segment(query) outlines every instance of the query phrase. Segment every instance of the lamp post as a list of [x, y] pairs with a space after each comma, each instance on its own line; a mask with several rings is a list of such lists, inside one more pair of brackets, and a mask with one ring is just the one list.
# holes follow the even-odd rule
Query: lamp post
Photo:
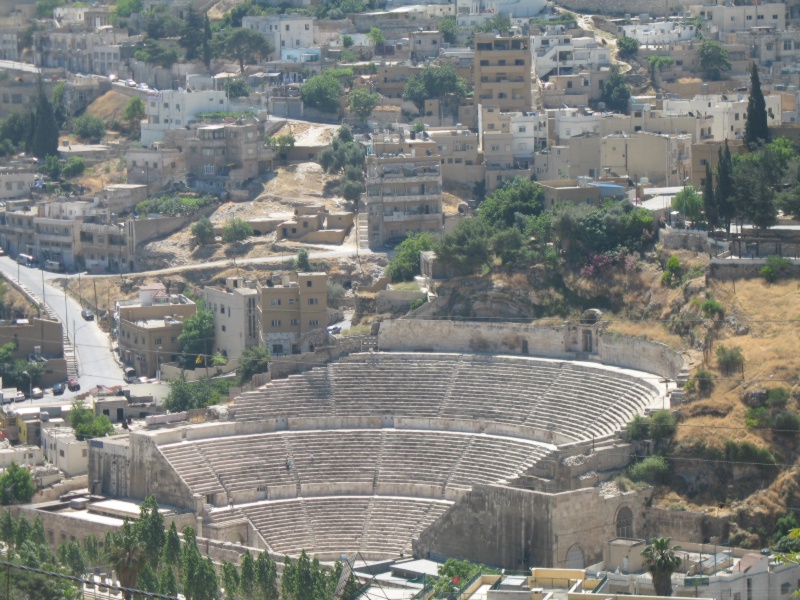
[[22, 374], [28, 377], [29, 381], [29, 397], [31, 404], [33, 399], [32, 396], [32, 378], [29, 372], [27, 371], [23, 371]]

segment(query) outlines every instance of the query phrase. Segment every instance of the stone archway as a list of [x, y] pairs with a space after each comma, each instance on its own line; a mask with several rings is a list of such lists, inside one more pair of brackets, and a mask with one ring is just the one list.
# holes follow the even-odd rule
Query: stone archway
[[566, 559], [566, 566], [570, 569], [581, 569], [585, 568], [585, 558], [583, 550], [579, 545], [575, 544], [568, 551]]
[[633, 514], [630, 508], [626, 506], [624, 506], [618, 509], [615, 520], [616, 526], [616, 536], [620, 538], [634, 538], [633, 518]]

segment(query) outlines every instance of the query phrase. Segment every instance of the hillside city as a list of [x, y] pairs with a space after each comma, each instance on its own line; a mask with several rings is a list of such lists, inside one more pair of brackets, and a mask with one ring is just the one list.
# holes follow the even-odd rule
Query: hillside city
[[688, 597], [722, 600], [788, 599], [800, 592], [800, 104], [800, 0], [430, 0], [22, 0], [0, 4], [0, 548], [0, 588], [8, 599], [363, 600], [557, 600]]

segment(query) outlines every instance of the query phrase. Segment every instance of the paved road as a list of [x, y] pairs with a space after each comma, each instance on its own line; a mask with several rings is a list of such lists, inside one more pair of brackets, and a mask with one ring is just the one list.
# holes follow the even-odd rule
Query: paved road
[[[68, 328], [69, 339], [77, 342], [75, 347], [78, 366], [79, 379], [83, 391], [102, 383], [107, 386], [120, 385], [124, 383], [122, 371], [112, 355], [109, 336], [100, 329], [96, 322], [83, 320], [79, 303], [70, 297], [65, 298], [63, 291], [60, 287], [55, 287], [48, 281], [63, 276], [21, 266], [9, 257], [0, 257], [0, 271], [4, 276], [16, 280], [18, 272], [21, 283], [45, 301], [48, 306]], [[68, 392], [61, 398], [67, 398], [73, 395]]]

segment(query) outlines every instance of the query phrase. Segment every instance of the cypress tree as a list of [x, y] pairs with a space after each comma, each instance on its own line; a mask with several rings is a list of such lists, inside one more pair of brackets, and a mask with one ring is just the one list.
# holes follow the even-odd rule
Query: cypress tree
[[212, 46], [211, 48], [212, 33], [208, 16], [205, 13], [204, 20], [204, 36], [202, 46], [202, 52], [203, 60], [207, 68], [210, 68], [212, 56]]
[[46, 96], [41, 78], [39, 80], [39, 88], [35, 112], [35, 126], [32, 139], [31, 153], [41, 160], [48, 156], [57, 156], [58, 152], [58, 142], [59, 130], [55, 118], [52, 106]]
[[732, 160], [728, 144], [726, 139], [724, 150], [720, 147], [719, 154], [719, 162], [717, 170], [717, 186], [715, 194], [715, 199], [717, 208], [717, 212], [720, 223], [725, 225], [726, 233], [730, 236], [730, 225], [736, 215], [735, 191], [733, 181], [733, 173]]
[[746, 117], [744, 140], [746, 145], [752, 150], [760, 144], [769, 142], [769, 133], [767, 119], [766, 105], [759, 78], [758, 71], [755, 63], [753, 63], [751, 69], [751, 88], [749, 96]]
[[705, 170], [705, 179], [703, 191], [703, 203], [705, 216], [709, 226], [712, 229], [719, 227], [720, 223], [719, 217], [712, 171], [709, 163], [706, 161]]

